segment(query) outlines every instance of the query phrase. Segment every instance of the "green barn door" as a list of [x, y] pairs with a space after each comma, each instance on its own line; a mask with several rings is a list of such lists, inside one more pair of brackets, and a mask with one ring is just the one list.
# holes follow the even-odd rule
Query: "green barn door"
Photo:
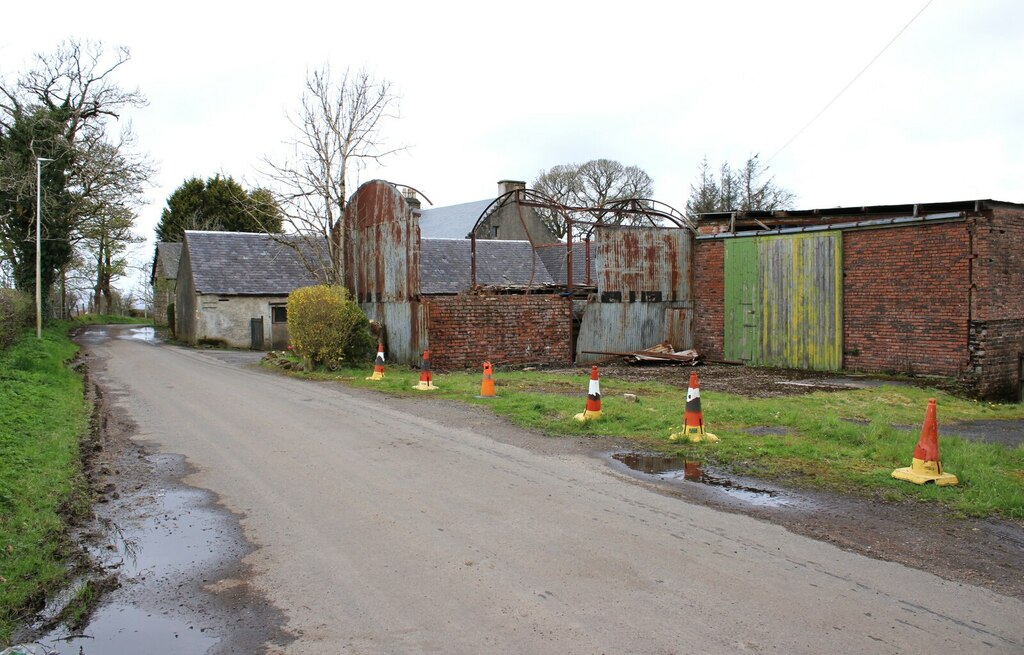
[[760, 365], [817, 370], [839, 370], [842, 362], [842, 290], [841, 233], [805, 234], [764, 237], [758, 237], [758, 255], [763, 313], [760, 337]]
[[742, 238], [727, 240], [725, 255], [725, 354], [728, 359], [741, 360], [752, 365], [821, 370], [838, 370], [842, 364], [842, 276], [841, 233], [805, 234]]
[[725, 335], [724, 352], [726, 359], [754, 364], [759, 346], [759, 320], [760, 314], [758, 253], [756, 240], [752, 238], [730, 239], [725, 244]]

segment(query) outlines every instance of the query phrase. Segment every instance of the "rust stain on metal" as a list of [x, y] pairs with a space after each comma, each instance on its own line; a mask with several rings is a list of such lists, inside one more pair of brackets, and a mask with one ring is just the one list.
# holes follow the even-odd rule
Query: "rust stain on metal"
[[410, 361], [420, 351], [425, 332], [422, 328], [422, 310], [418, 302], [419, 298], [419, 229], [405, 199], [395, 186], [383, 180], [374, 180], [359, 187], [347, 204], [344, 254], [346, 265], [346, 283], [366, 312], [385, 324], [390, 350], [395, 353], [395, 361]]
[[610, 292], [618, 295], [623, 302], [644, 300], [681, 301], [690, 299], [689, 271], [692, 236], [687, 230], [659, 228], [605, 226], [597, 230], [597, 255], [600, 265], [599, 287], [602, 293]]

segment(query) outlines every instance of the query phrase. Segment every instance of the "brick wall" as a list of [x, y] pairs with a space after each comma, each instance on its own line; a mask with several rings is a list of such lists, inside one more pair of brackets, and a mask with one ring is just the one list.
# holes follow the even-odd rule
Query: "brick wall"
[[693, 270], [694, 332], [694, 347], [704, 357], [710, 359], [722, 359], [724, 355], [724, 292], [725, 288], [724, 275], [724, 241], [695, 240]]
[[973, 311], [973, 320], [984, 321], [1014, 319], [1024, 319], [1024, 211], [1004, 209], [994, 209], [991, 214], [978, 219], [975, 230], [974, 249], [976, 254], [974, 276], [977, 289]]
[[852, 231], [843, 233], [844, 305], [844, 369], [955, 376], [968, 370], [969, 287], [970, 247], [968, 227], [965, 221], [898, 228]]
[[971, 371], [979, 394], [985, 396], [1019, 398], [1019, 356], [1024, 350], [1024, 212], [1007, 208], [997, 208], [977, 220], [974, 236], [974, 280], [976, 285], [970, 336]]
[[554, 295], [460, 295], [430, 297], [426, 301], [429, 319], [429, 341], [432, 365], [438, 369], [477, 369], [486, 358], [497, 366], [534, 364], [567, 365], [571, 363], [570, 348], [572, 305], [570, 300]]
[[1015, 319], [996, 321], [975, 321], [971, 323], [969, 348], [971, 356], [971, 377], [978, 395], [985, 397], [1020, 399], [1019, 358], [1024, 349], [1024, 320]]

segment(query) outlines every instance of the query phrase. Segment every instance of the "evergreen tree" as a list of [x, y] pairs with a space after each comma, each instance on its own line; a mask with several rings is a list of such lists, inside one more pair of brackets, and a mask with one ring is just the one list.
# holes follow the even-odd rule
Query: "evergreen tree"
[[230, 176], [217, 175], [204, 181], [195, 177], [188, 179], [169, 196], [156, 230], [157, 242], [181, 242], [186, 230], [214, 230], [219, 231], [280, 233], [282, 224], [280, 211], [271, 194], [262, 188], [248, 192]]

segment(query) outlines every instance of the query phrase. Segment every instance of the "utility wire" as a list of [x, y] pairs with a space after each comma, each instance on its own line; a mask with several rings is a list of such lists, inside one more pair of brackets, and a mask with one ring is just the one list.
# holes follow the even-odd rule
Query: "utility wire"
[[768, 159], [765, 163], [769, 163], [792, 143], [806, 130], [848, 90], [884, 53], [911, 25], [930, 5], [935, 0], [927, 0], [920, 10], [897, 33], [829, 102], [795, 134]]

